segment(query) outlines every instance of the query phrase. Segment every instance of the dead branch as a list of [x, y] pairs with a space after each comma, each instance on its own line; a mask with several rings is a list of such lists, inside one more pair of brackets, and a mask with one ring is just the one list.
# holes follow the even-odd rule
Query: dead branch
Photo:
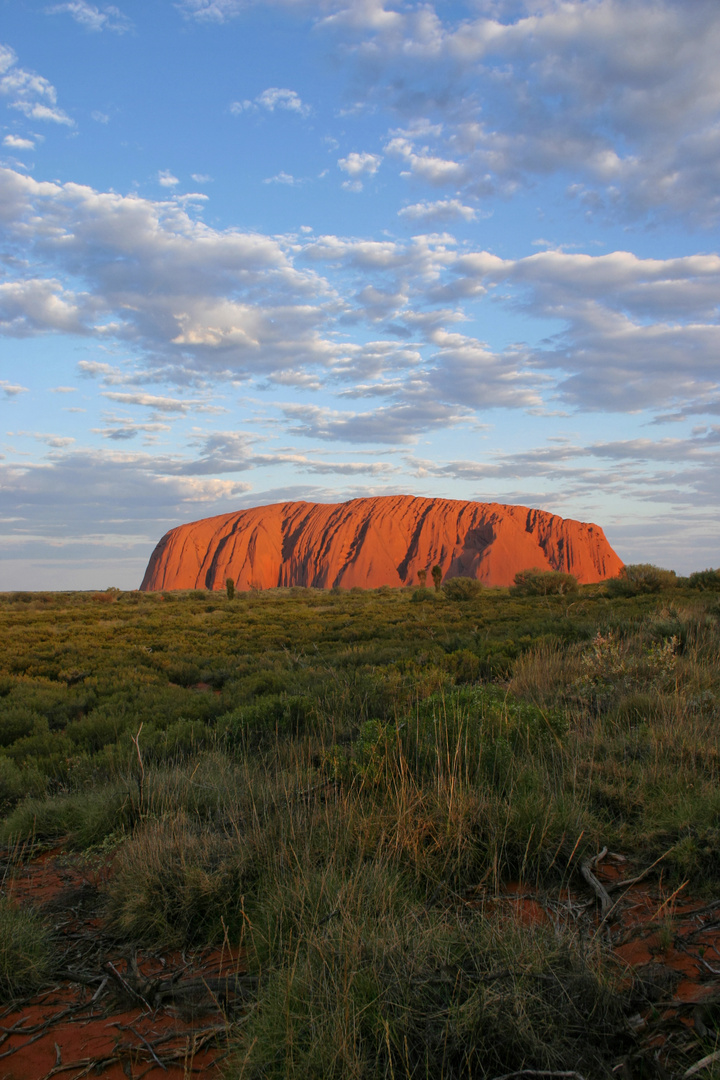
[[137, 1032], [135, 1028], [130, 1027], [130, 1031], [143, 1043], [153, 1058], [164, 1071], [167, 1071], [167, 1067], [157, 1055], [154, 1049], [141, 1033]]
[[720, 1059], [720, 1051], [716, 1051], [703, 1058], [685, 1071], [682, 1080], [686, 1080]]
[[132, 999], [139, 1002], [147, 1009], [151, 1012], [151, 1007], [149, 1003], [141, 993], [130, 985], [130, 984], [117, 970], [110, 960], [106, 963], [106, 968], [110, 973], [119, 983]]
[[634, 885], [639, 883], [647, 877], [669, 853], [670, 849], [660, 856], [649, 866], [639, 874], [632, 878], [619, 881], [608, 884], [607, 889], [608, 892], [613, 892], [629, 888]]
[[581, 875], [594, 892], [601, 905], [601, 914], [603, 918], [614, 905], [609, 894], [603, 885], [592, 871], [602, 859], [608, 851], [605, 847], [599, 854], [592, 858], [583, 861], [580, 867]]
[[[191, 1037], [187, 1033], [173, 1032], [154, 1041], [152, 1045], [143, 1037], [139, 1036], [145, 1048], [130, 1044], [124, 1044], [116, 1048], [114, 1053], [95, 1058], [85, 1058], [63, 1063], [57, 1063], [41, 1080], [49, 1080], [60, 1073], [78, 1070], [72, 1080], [80, 1080], [94, 1072], [99, 1074], [114, 1064], [118, 1064], [130, 1056], [137, 1058], [140, 1054], [167, 1070], [167, 1066], [178, 1061], [185, 1062], [191, 1042]], [[192, 1047], [193, 1055], [204, 1049], [221, 1035], [227, 1035], [230, 1029], [226, 1026], [214, 1026], [197, 1031], [192, 1034]], [[160, 1056], [155, 1050], [160, 1044], [174, 1038], [183, 1040], [183, 1045], [166, 1051]], [[188, 1066], [186, 1072], [205, 1072], [208, 1066]], [[139, 1035], [134, 1030], [132, 1034]]]

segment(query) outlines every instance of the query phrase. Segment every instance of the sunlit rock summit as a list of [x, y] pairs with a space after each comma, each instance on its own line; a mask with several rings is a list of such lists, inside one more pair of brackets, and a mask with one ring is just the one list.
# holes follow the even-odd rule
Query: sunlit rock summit
[[356, 499], [338, 504], [287, 502], [230, 513], [179, 526], [163, 536], [152, 554], [140, 588], [145, 591], [199, 588], [222, 589], [230, 577], [239, 589], [300, 585], [322, 588], [400, 586], [418, 583], [418, 572], [440, 565], [444, 578], [471, 576], [489, 585], [510, 585], [518, 571], [532, 567], [570, 572], [585, 584], [616, 576], [623, 565], [598, 526], [519, 506], [398, 495]]

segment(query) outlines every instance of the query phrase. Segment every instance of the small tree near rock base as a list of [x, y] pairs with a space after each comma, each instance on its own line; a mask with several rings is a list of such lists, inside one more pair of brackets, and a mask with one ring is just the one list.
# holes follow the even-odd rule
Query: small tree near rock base
[[439, 565], [435, 565], [432, 569], [431, 573], [434, 584], [436, 590], [440, 589], [442, 581], [442, 570]]
[[427, 573], [427, 569], [420, 569], [417, 573], [418, 582], [423, 589], [426, 585]]
[[228, 600], [233, 600], [235, 593], [235, 584], [232, 578], [228, 577], [225, 584], [226, 586], [226, 591]]

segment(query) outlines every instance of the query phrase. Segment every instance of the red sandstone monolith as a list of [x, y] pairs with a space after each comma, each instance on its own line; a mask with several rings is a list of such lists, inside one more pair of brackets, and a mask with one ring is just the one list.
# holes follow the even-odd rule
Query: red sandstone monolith
[[152, 554], [140, 588], [145, 591], [200, 588], [224, 589], [228, 577], [241, 589], [298, 585], [325, 588], [401, 586], [418, 583], [418, 571], [440, 565], [444, 579], [459, 576], [473, 577], [490, 586], [511, 585], [517, 572], [531, 567], [572, 573], [580, 583], [592, 583], [617, 575], [623, 565], [598, 526], [519, 506], [398, 495], [356, 499], [340, 504], [288, 502], [244, 510], [182, 525], [165, 534]]

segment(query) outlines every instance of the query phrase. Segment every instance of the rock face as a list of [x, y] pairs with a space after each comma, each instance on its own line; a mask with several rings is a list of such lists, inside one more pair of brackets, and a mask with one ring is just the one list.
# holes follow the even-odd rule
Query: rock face
[[223, 589], [229, 576], [239, 589], [300, 585], [324, 588], [400, 586], [418, 583], [418, 571], [425, 569], [430, 584], [432, 567], [440, 565], [444, 579], [459, 576], [474, 577], [489, 585], [511, 585], [518, 570], [535, 567], [572, 573], [584, 584], [616, 576], [623, 565], [599, 527], [520, 506], [401, 496], [356, 499], [340, 504], [289, 502], [250, 509], [206, 519], [174, 528], [160, 540], [150, 559], [141, 587], [144, 591], [201, 588]]

